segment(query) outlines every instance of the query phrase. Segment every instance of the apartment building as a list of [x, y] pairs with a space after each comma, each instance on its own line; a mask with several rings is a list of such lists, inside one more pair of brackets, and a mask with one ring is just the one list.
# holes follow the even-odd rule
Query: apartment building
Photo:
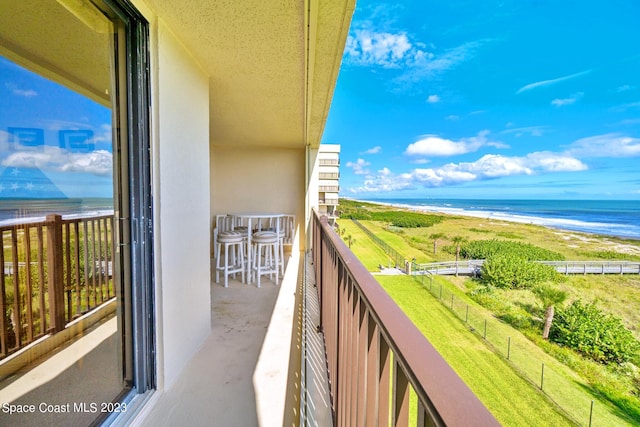
[[317, 158], [318, 162], [318, 212], [322, 215], [326, 215], [329, 219], [331, 223], [335, 222], [337, 210], [339, 203], [340, 154], [340, 145], [336, 144], [320, 144]]

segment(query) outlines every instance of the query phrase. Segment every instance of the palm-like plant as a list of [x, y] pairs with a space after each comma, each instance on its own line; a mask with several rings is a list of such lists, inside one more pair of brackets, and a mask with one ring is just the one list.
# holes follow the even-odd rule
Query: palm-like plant
[[468, 240], [465, 237], [461, 236], [454, 236], [451, 240], [456, 246], [456, 263], [459, 259], [459, 258], [461, 247], [462, 244]]
[[567, 296], [566, 292], [552, 286], [543, 284], [533, 288], [533, 292], [542, 303], [545, 308], [544, 325], [542, 335], [544, 339], [548, 339], [553, 320], [555, 313], [555, 306], [561, 304], [566, 300]]
[[443, 233], [439, 232], [440, 233], [434, 233], [429, 236], [431, 240], [432, 238], [433, 240], [433, 250], [434, 256], [437, 252], [438, 240], [441, 239], [445, 238], [447, 236]]

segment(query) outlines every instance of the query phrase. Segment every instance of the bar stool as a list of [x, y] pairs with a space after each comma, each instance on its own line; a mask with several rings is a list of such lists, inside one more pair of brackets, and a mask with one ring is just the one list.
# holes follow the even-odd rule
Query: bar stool
[[[228, 287], [228, 276], [240, 272], [242, 276], [242, 281], [245, 282], [244, 251], [243, 233], [236, 231], [220, 231], [217, 235], [217, 242], [216, 279], [216, 283], [219, 283], [219, 275], [220, 271], [224, 271], [224, 287]], [[221, 248], [224, 244], [224, 265], [220, 264], [222, 256]], [[238, 259], [236, 261], [236, 252]], [[231, 260], [228, 259], [231, 254]]]
[[280, 270], [280, 274], [284, 276], [284, 245], [286, 234], [286, 216], [273, 217], [270, 226], [270, 230], [278, 233], [278, 251], [279, 257], [278, 262], [278, 266]]
[[[253, 264], [252, 269], [255, 273], [257, 277], [257, 287], [260, 287], [261, 276], [269, 274], [271, 280], [274, 273], [276, 285], [279, 280], [279, 260], [278, 245], [279, 239], [277, 233], [270, 231], [257, 231], [252, 236]], [[261, 256], [264, 249], [264, 258]]]

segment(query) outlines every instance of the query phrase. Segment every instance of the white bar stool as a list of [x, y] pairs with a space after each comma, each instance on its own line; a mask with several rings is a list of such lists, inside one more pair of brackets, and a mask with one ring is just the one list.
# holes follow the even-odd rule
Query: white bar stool
[[270, 230], [278, 233], [278, 248], [277, 248], [279, 256], [278, 263], [277, 263], [280, 270], [280, 274], [284, 277], [284, 243], [286, 235], [286, 216], [280, 216], [271, 219], [270, 224]]
[[[252, 234], [253, 265], [252, 269], [255, 273], [257, 277], [257, 287], [260, 287], [261, 276], [269, 274], [271, 280], [274, 273], [276, 285], [279, 280], [279, 254], [278, 245], [279, 239], [277, 233], [270, 231], [259, 231]], [[264, 258], [261, 256], [264, 248]]]
[[[228, 276], [240, 272], [242, 277], [242, 281], [245, 282], [244, 253], [244, 244], [243, 233], [235, 231], [220, 231], [217, 235], [217, 245], [216, 276], [216, 283], [219, 283], [219, 272], [224, 271], [224, 287], [228, 287]], [[222, 256], [221, 248], [224, 244], [224, 265], [220, 264]], [[231, 254], [231, 260], [228, 259]]]

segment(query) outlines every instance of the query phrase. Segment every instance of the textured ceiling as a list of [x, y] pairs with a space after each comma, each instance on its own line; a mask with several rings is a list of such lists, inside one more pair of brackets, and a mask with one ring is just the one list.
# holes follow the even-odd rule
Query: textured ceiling
[[110, 97], [108, 93], [111, 83], [109, 50], [111, 39], [107, 31], [111, 28], [108, 19], [95, 12], [90, 17], [95, 28], [91, 29], [78, 18], [54, 1], [28, 0], [0, 1], [0, 54], [23, 66], [77, 91], [105, 105], [110, 105]]
[[206, 69], [210, 76], [210, 131], [213, 144], [226, 145], [300, 147], [307, 143], [318, 146], [330, 103], [354, 6], [354, 0], [285, 1], [243, 0], [148, 0], [151, 6]]
[[[146, 0], [149, 5], [203, 66], [210, 77], [210, 133], [213, 144], [224, 145], [299, 147], [319, 144], [329, 108], [353, 11], [356, 0]], [[86, 12], [85, 1], [71, 0], [60, 1], [82, 10], [74, 16], [54, 1], [22, 0], [15, 2], [0, 1], [0, 53], [15, 61], [105, 104], [110, 101], [106, 90], [110, 85], [108, 49], [104, 49], [110, 38], [101, 26], [101, 16]]]

